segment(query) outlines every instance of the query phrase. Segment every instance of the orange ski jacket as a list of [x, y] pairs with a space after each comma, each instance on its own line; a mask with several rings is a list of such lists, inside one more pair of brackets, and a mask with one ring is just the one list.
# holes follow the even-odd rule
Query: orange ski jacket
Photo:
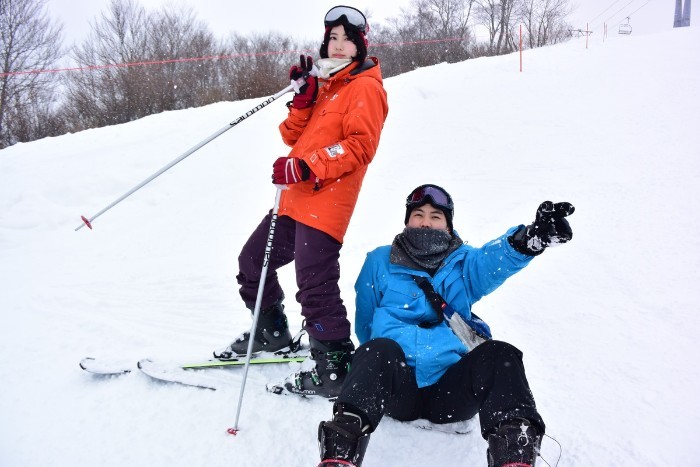
[[287, 156], [301, 158], [306, 162], [319, 180], [315, 180], [313, 175], [309, 180], [290, 185], [282, 192], [279, 214], [288, 216], [299, 222], [325, 232], [342, 243], [355, 207], [368, 164], [373, 160], [388, 111], [386, 92], [383, 87], [378, 58], [371, 57], [363, 64], [353, 63], [327, 80], [319, 79], [319, 89], [316, 104], [306, 109], [296, 109], [290, 106], [288, 117], [279, 127], [284, 142], [293, 148]]

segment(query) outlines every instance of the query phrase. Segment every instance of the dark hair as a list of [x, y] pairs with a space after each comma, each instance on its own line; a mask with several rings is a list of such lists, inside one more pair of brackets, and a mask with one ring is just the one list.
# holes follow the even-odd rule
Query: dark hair
[[330, 37], [330, 33], [332, 28], [339, 25], [343, 25], [347, 37], [354, 43], [357, 48], [357, 55], [353, 60], [362, 63], [364, 62], [367, 56], [367, 43], [366, 36], [356, 27], [348, 23], [347, 19], [343, 15], [341, 18], [336, 21], [330, 26], [326, 27], [324, 39], [319, 52], [321, 58], [328, 58], [328, 45]]

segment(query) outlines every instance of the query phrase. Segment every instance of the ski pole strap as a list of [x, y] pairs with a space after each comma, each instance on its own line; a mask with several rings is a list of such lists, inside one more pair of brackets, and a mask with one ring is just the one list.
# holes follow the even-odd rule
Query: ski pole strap
[[424, 328], [431, 328], [440, 324], [445, 320], [444, 315], [446, 311], [451, 315], [454, 311], [444, 299], [436, 292], [428, 279], [423, 276], [411, 276], [417, 284], [424, 292], [428, 301], [437, 314], [437, 319], [432, 321], [427, 321], [419, 323], [419, 327]]
[[[431, 328], [437, 326], [445, 320], [445, 313], [450, 318], [455, 311], [442, 297], [439, 293], [435, 291], [429, 280], [423, 276], [412, 276], [417, 285], [422, 289], [426, 296], [428, 301], [437, 314], [437, 319], [433, 321], [428, 321], [419, 323], [419, 327], [424, 328]], [[480, 337], [485, 340], [492, 340], [492, 336], [489, 325], [475, 314], [471, 312], [471, 318], [464, 322]]]

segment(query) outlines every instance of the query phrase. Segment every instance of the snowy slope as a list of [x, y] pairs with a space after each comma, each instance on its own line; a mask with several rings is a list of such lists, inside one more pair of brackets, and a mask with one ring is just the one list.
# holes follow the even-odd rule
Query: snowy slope
[[[529, 380], [550, 434], [564, 446], [559, 467], [699, 465], [700, 383], [697, 315], [700, 245], [697, 211], [700, 145], [699, 31], [696, 26], [646, 36], [616, 37], [584, 45], [583, 39], [524, 53], [524, 72], [519, 74], [517, 54], [435, 66], [386, 80], [390, 110], [379, 152], [369, 171], [341, 258], [343, 296], [352, 311], [354, 281], [367, 251], [388, 242], [402, 229], [404, 196], [416, 185], [430, 181], [446, 187], [456, 200], [455, 224], [463, 239], [479, 246], [516, 224], [530, 222], [541, 200], [571, 201], [578, 209], [571, 219], [575, 237], [570, 244], [547, 252], [474, 309], [489, 322], [496, 336], [523, 349]], [[13, 146], [0, 153], [0, 466], [218, 466], [315, 465], [317, 422], [330, 416], [330, 403], [269, 395], [263, 384], [292, 372], [290, 367], [251, 369], [237, 438], [224, 433], [234, 422], [241, 372], [229, 370], [230, 389], [214, 392], [157, 384], [138, 373], [107, 380], [92, 378], [77, 367], [82, 356], [135, 360], [145, 357], [173, 360], [205, 356], [249, 326], [248, 314], [242, 310], [235, 281], [238, 250], [275, 198], [268, 178], [272, 160], [287, 153], [276, 131], [286, 112], [282, 99], [217, 139], [96, 221], [94, 230], [74, 232], [81, 214], [90, 216], [193, 145], [255, 106], [260, 100], [226, 103], [148, 117], [135, 122]], [[476, 432], [461, 436], [427, 432], [386, 419], [371, 439], [365, 466], [431, 465], [484, 467], [486, 444]], [[543, 455], [554, 466], [560, 450], [552, 440], [544, 440]], [[287, 305], [293, 327], [301, 325], [298, 305], [290, 298]], [[294, 295], [293, 270], [281, 271], [288, 298]]]

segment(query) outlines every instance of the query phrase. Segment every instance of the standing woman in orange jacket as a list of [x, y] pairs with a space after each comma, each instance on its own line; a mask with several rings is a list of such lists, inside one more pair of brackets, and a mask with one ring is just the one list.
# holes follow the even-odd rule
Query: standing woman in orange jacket
[[[348, 369], [354, 345], [350, 339], [350, 326], [339, 290], [339, 254], [367, 169], [377, 150], [388, 107], [378, 59], [367, 55], [367, 24], [365, 16], [356, 8], [338, 5], [326, 13], [324, 40], [320, 49], [321, 59], [317, 61], [318, 78], [310, 75], [313, 65], [312, 58], [301, 56], [300, 64], [290, 67], [290, 80], [305, 78], [305, 83], [288, 105], [289, 114], [279, 128], [284, 142], [292, 148], [288, 156], [277, 159], [273, 165], [273, 183], [288, 185], [282, 195], [256, 332], [252, 351], [286, 351], [292, 339], [284, 312], [284, 293], [278, 281], [277, 268], [295, 261], [297, 288], [296, 300], [300, 303], [311, 348], [311, 362], [302, 365], [302, 371], [287, 378], [283, 387], [289, 392], [330, 398], [337, 396]], [[241, 296], [247, 308], [254, 309], [271, 218], [269, 213], [252, 234], [240, 253], [238, 281]], [[246, 355], [250, 335], [246, 331], [225, 348], [214, 353], [217, 358], [228, 359]]]

